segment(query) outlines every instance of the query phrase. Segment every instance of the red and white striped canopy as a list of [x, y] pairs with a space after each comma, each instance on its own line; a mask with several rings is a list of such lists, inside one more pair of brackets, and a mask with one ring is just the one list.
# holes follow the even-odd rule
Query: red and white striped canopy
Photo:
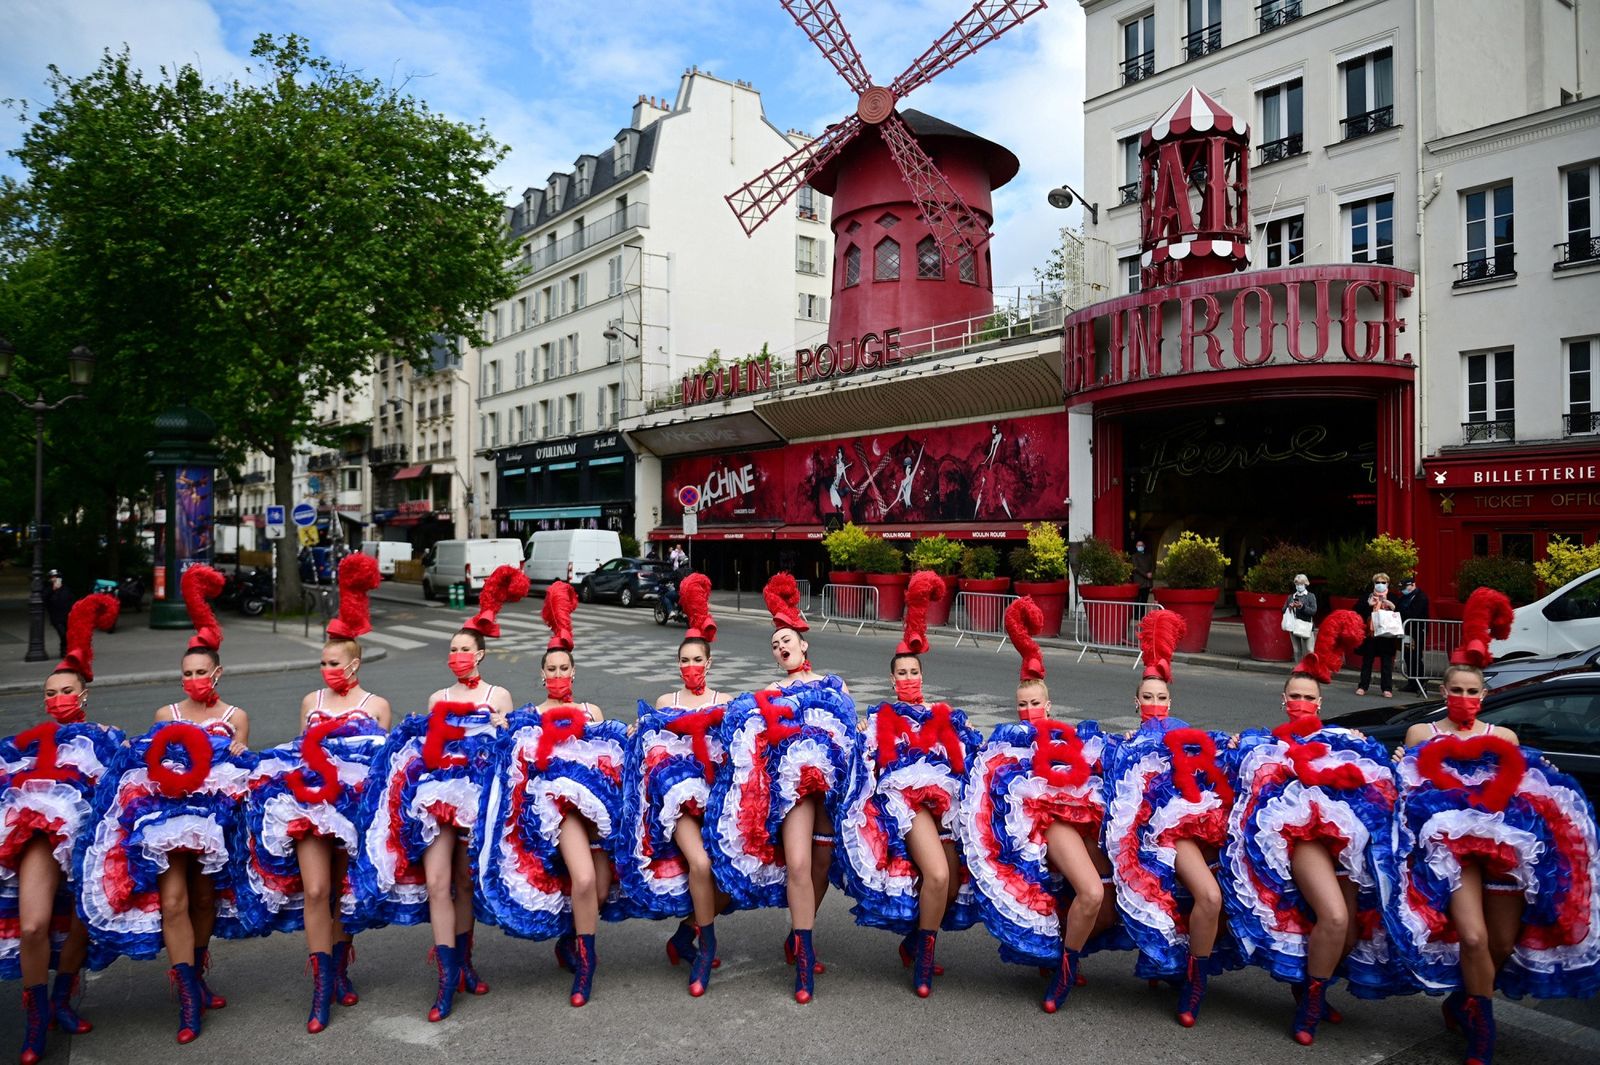
[[1248, 140], [1249, 130], [1248, 123], [1200, 90], [1192, 86], [1142, 134], [1141, 145], [1147, 145], [1194, 132], [1216, 131]]

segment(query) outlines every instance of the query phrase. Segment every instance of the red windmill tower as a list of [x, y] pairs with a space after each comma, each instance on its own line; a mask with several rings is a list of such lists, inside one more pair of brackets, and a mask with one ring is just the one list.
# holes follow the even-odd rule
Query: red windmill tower
[[[891, 326], [906, 330], [993, 312], [992, 278], [984, 250], [993, 216], [990, 194], [1017, 173], [1018, 159], [1003, 147], [918, 111], [898, 112], [899, 100], [1045, 7], [1043, 0], [980, 0], [887, 87], [873, 83], [831, 0], [779, 0], [859, 99], [854, 113], [726, 198], [748, 235], [807, 184], [833, 198], [834, 270], [829, 336], [840, 342]], [[878, 137], [861, 136], [874, 128]]]

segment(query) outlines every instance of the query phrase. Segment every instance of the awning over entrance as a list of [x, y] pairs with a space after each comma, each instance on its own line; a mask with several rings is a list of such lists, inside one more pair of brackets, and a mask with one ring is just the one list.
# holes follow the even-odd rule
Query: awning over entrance
[[420, 464], [404, 467], [393, 475], [392, 480], [402, 480], [413, 479], [427, 474], [431, 468], [431, 464]]
[[[769, 540], [774, 538], [775, 530], [773, 526], [753, 526], [731, 525], [715, 526], [701, 525], [693, 538], [698, 541], [730, 540], [734, 541], [749, 540]], [[649, 540], [660, 542], [686, 539], [681, 527], [657, 527], [649, 533]]]
[[[875, 526], [872, 531], [888, 541], [913, 540], [942, 534], [951, 540], [1021, 540], [1027, 537], [1026, 522], [994, 522], [969, 522], [911, 523], [888, 526]], [[805, 540], [820, 541], [826, 533], [821, 525], [791, 525], [780, 526], [771, 537], [780, 540]]]
[[602, 511], [600, 506], [572, 506], [568, 507], [524, 508], [511, 508], [506, 516], [508, 520], [516, 521], [571, 518], [575, 519], [590, 518], [600, 518]]

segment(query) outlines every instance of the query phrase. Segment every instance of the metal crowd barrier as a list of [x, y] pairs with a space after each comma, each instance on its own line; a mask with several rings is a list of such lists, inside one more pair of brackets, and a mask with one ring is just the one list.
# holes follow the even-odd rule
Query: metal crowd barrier
[[1442, 680], [1450, 655], [1462, 639], [1462, 622], [1457, 620], [1411, 619], [1404, 622], [1404, 632], [1399, 656], [1402, 674], [1410, 685], [1414, 685], [1420, 695], [1427, 695], [1426, 682], [1430, 680]]
[[1081, 646], [1077, 661], [1081, 663], [1085, 655], [1093, 650], [1103, 662], [1105, 651], [1135, 650], [1134, 668], [1138, 668], [1143, 660], [1138, 639], [1139, 622], [1152, 610], [1163, 609], [1155, 602], [1113, 601], [1080, 599], [1074, 612], [1074, 638]]
[[303, 586], [301, 592], [303, 615], [303, 635], [309, 638], [310, 622], [314, 612], [320, 616], [322, 629], [326, 629], [328, 623], [338, 614], [339, 604], [339, 594], [336, 586]]
[[830, 622], [840, 622], [841, 628], [846, 624], [857, 624], [855, 634], [859, 634], [865, 626], [878, 620], [878, 588], [868, 585], [830, 584], [825, 584], [822, 590], [822, 612], [823, 622], [821, 629], [825, 630]]
[[812, 609], [812, 595], [811, 584], [809, 580], [796, 578], [796, 584], [800, 599], [802, 617], [809, 616]]
[[950, 624], [954, 626], [958, 634], [955, 646], [959, 646], [964, 639], [971, 637], [975, 646], [981, 646], [981, 636], [998, 636], [996, 653], [1006, 645], [1004, 619], [1006, 608], [1020, 597], [1010, 594], [961, 591], [957, 594], [951, 609]]

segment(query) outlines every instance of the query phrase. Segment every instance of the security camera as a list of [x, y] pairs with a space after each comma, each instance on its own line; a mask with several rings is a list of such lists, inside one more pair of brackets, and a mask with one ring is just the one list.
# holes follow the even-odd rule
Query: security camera
[[1065, 187], [1058, 187], [1051, 190], [1047, 195], [1047, 200], [1052, 207], [1059, 209], [1065, 209], [1072, 206], [1075, 198], [1072, 192]]

